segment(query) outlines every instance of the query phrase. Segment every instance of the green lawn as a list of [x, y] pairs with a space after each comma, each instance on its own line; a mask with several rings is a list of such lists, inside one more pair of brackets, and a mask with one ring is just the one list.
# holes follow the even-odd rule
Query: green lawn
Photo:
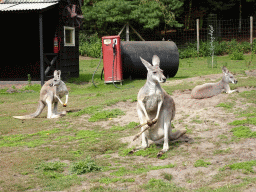
[[[164, 170], [174, 170], [185, 165], [169, 163], [173, 158], [186, 155], [189, 160], [190, 153], [178, 150], [179, 142], [171, 144], [170, 151], [166, 153], [162, 161], [164, 165], [152, 165], [156, 159], [157, 152], [161, 147], [154, 145], [145, 151], [132, 155], [128, 155], [127, 143], [121, 143], [120, 138], [136, 135], [138, 131], [133, 129], [139, 122], [131, 122], [125, 126], [115, 125], [107, 125], [111, 128], [104, 129], [97, 122], [104, 122], [108, 123], [108, 119], [122, 116], [126, 113], [122, 109], [104, 110], [106, 106], [111, 106], [121, 101], [126, 102], [136, 102], [137, 93], [146, 80], [133, 80], [125, 79], [121, 89], [117, 89], [111, 84], [105, 85], [104, 81], [100, 79], [101, 65], [95, 76], [96, 89], [92, 83], [92, 75], [98, 64], [99, 59], [93, 60], [80, 60], [80, 77], [71, 79], [66, 84], [70, 92], [69, 97], [68, 109], [79, 110], [59, 119], [46, 119], [46, 108], [38, 118], [27, 120], [12, 119], [12, 116], [32, 113], [36, 110], [39, 93], [38, 85], [25, 88], [36, 91], [8, 94], [5, 89], [0, 90], [0, 191], [63, 191], [67, 190], [80, 191], [75, 188], [86, 184], [87, 188], [83, 191], [131, 191], [135, 190], [142, 191], [189, 191], [191, 190], [174, 182], [175, 178], [172, 174], [162, 173], [161, 178], [147, 178], [147, 173], [151, 171]], [[239, 173], [240, 183], [226, 183], [219, 187], [215, 187], [216, 191], [243, 191], [245, 188], [256, 184], [254, 167], [256, 162], [244, 160], [244, 164], [236, 164], [242, 162], [237, 159], [226, 165], [211, 165], [210, 160], [216, 155], [229, 155], [232, 149], [227, 146], [228, 150], [213, 150], [210, 157], [191, 164], [192, 169], [215, 169], [218, 173], [211, 180], [194, 188], [193, 191], [213, 191], [212, 185], [219, 181], [216, 177], [226, 180], [233, 173]], [[173, 78], [169, 78], [168, 81], [180, 80], [193, 77], [211, 74], [222, 74], [221, 68], [224, 64], [239, 80], [239, 84], [231, 85], [231, 89], [239, 87], [255, 87], [255, 77], [244, 78], [245, 70], [256, 69], [256, 59], [253, 60], [251, 66], [247, 66], [245, 60], [238, 61], [232, 60], [227, 56], [218, 57], [218, 68], [208, 68], [207, 58], [192, 58], [180, 60], [180, 65], [177, 75]], [[228, 113], [234, 113], [239, 117], [251, 114], [249, 120], [239, 121], [239, 126], [244, 126], [248, 132], [247, 124], [252, 125], [256, 112], [254, 107], [250, 106], [246, 109], [232, 110], [235, 105], [231, 95], [230, 100], [219, 105], [224, 111], [228, 107]], [[162, 85], [169, 94], [176, 90], [192, 89], [195, 85], [191, 82], [170, 86]], [[230, 132], [231, 138], [223, 138], [223, 140], [233, 139], [242, 143], [241, 139], [250, 139], [255, 138], [255, 131], [248, 130], [254, 137], [235, 137], [238, 128], [231, 124], [234, 129]], [[239, 93], [239, 97], [246, 103], [250, 102], [255, 106], [255, 95], [248, 93]], [[194, 138], [199, 137], [194, 134], [192, 128], [190, 132]], [[193, 179], [187, 179], [188, 183], [193, 183]], [[250, 59], [250, 55], [245, 55], [246, 60]], [[239, 169], [246, 170], [240, 174]], [[60, 105], [58, 110], [63, 110]], [[199, 117], [198, 122], [202, 123]], [[245, 127], [242, 123], [247, 123]]]

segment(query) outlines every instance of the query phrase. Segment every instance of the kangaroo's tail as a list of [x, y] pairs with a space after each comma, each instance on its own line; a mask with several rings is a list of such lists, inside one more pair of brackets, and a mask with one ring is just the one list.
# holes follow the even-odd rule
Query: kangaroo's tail
[[37, 109], [36, 112], [28, 115], [20, 116], [13, 116], [14, 118], [21, 119], [31, 119], [36, 117], [40, 115], [45, 106], [45, 104], [41, 101], [39, 101], [39, 104]]

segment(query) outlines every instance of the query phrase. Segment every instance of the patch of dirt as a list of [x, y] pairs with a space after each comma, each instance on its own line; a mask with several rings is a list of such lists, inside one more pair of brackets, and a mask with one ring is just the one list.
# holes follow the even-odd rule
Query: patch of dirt
[[256, 76], [256, 70], [255, 69], [253, 70], [249, 70], [245, 71], [246, 75], [249, 76]]
[[79, 55], [79, 60], [89, 60], [98, 59], [96, 58], [95, 58], [84, 56]]
[[[215, 188], [229, 184], [237, 184], [243, 181], [238, 176], [244, 177], [242, 173], [232, 173], [232, 177], [224, 177], [220, 182], [214, 182], [214, 177], [219, 173], [219, 169], [225, 165], [230, 164], [231, 160], [247, 161], [254, 160], [256, 157], [254, 149], [256, 148], [256, 139], [246, 139], [237, 143], [233, 142], [228, 143], [233, 135], [230, 131], [233, 127], [229, 123], [237, 119], [234, 113], [236, 109], [243, 109], [247, 108], [243, 103], [241, 98], [238, 98], [233, 112], [228, 112], [223, 107], [215, 107], [220, 103], [224, 103], [228, 101], [229, 94], [223, 93], [213, 97], [205, 99], [191, 99], [191, 90], [174, 91], [172, 96], [176, 105], [176, 113], [173, 122], [176, 130], [180, 130], [186, 128], [190, 131], [187, 135], [195, 141], [191, 143], [183, 142], [178, 148], [180, 153], [164, 160], [153, 159], [152, 166], [165, 165], [171, 163], [178, 165], [173, 168], [154, 170], [147, 172], [146, 177], [136, 177], [136, 183], [130, 183], [129, 190], [135, 189], [137, 183], [144, 183], [152, 178], [163, 179], [163, 173], [171, 174], [173, 177], [172, 181], [177, 185], [189, 189], [197, 189], [210, 183], [211, 187]], [[127, 124], [132, 121], [139, 122], [136, 109], [136, 103], [126, 102], [121, 102], [105, 108], [110, 109], [118, 108], [126, 112], [126, 115], [109, 120], [109, 123], [104, 122], [100, 122], [101, 126], [108, 128], [113, 124], [122, 126]], [[211, 75], [167, 82], [168, 85], [175, 85], [183, 82], [208, 80], [215, 81], [223, 75], [219, 74], [217, 75]], [[122, 138], [122, 142], [128, 143], [129, 148], [141, 145], [141, 138], [132, 141], [134, 134], [128, 137]], [[211, 163], [208, 167], [195, 167], [194, 164], [198, 159], [202, 159]], [[136, 160], [136, 164], [146, 159], [148, 163], [151, 159], [141, 157], [131, 156]], [[239, 92], [252, 90], [256, 90], [255, 88], [238, 87]], [[213, 154], [217, 150], [226, 150], [230, 148], [230, 152], [217, 154]], [[226, 140], [220, 137], [223, 135], [228, 138]], [[233, 96], [239, 93], [232, 93]]]
[[191, 82], [204, 81], [206, 80], [213, 81], [213, 82], [219, 79], [224, 75], [222, 74], [212, 74], [203, 76], [188, 78], [180, 80], [171, 81], [167, 81], [164, 85], [175, 85], [183, 83]]

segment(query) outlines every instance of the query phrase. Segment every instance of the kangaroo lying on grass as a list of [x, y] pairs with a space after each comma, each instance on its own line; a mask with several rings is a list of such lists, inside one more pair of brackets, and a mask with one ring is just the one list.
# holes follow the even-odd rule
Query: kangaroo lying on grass
[[[68, 101], [68, 91], [66, 86], [64, 82], [60, 79], [61, 71], [59, 70], [55, 70], [54, 73], [54, 78], [49, 80], [45, 83], [41, 89], [40, 94], [40, 98], [38, 107], [35, 113], [23, 116], [13, 116], [14, 118], [23, 119], [30, 119], [39, 116], [46, 105], [48, 106], [48, 111], [47, 118], [57, 118], [66, 114], [66, 110], [60, 113], [57, 112], [58, 100], [65, 108]], [[65, 104], [59, 99], [66, 95], [66, 100]], [[54, 102], [54, 108], [52, 111], [52, 105]]]
[[201, 85], [196, 86], [192, 91], [191, 94], [191, 98], [198, 99], [208, 98], [219, 94], [223, 91], [224, 88], [225, 92], [229, 94], [229, 93], [238, 92], [238, 90], [231, 90], [229, 84], [230, 83], [236, 84], [238, 82], [234, 77], [228, 70], [226, 67], [222, 67], [223, 74], [222, 80], [217, 83], [208, 83]]
[[[154, 55], [152, 61], [153, 66], [145, 60], [140, 57], [142, 62], [148, 71], [147, 76], [147, 80], [144, 86], [140, 90], [137, 97], [137, 110], [140, 122], [141, 125], [147, 123], [152, 126], [149, 129], [142, 133], [142, 145], [129, 152], [132, 153], [138, 150], [148, 148], [148, 139], [155, 141], [157, 143], [164, 142], [163, 148], [157, 155], [157, 157], [161, 157], [163, 153], [169, 150], [169, 139], [173, 140], [177, 139], [181, 136], [186, 133], [186, 130], [182, 131], [177, 131], [172, 133], [171, 121], [175, 115], [175, 104], [173, 100], [161, 87], [159, 83], [163, 83], [166, 81], [166, 77], [163, 74], [163, 72], [160, 68], [160, 60], [158, 56]], [[149, 125], [145, 125], [141, 127], [142, 132]]]

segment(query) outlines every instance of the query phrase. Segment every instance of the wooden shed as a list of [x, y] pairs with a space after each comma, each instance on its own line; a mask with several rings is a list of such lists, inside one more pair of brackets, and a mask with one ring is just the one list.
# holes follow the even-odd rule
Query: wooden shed
[[81, 10], [81, 6], [82, 0], [0, 0], [0, 12], [1, 28], [0, 32], [1, 44], [0, 58], [1, 56], [0, 73], [0, 80], [28, 80], [28, 74], [30, 74], [32, 80], [41, 80], [41, 84], [43, 84], [45, 80], [51, 78], [54, 70], [58, 69], [62, 71], [62, 78], [66, 79], [70, 77], [79, 77], [79, 30], [83, 18]]

